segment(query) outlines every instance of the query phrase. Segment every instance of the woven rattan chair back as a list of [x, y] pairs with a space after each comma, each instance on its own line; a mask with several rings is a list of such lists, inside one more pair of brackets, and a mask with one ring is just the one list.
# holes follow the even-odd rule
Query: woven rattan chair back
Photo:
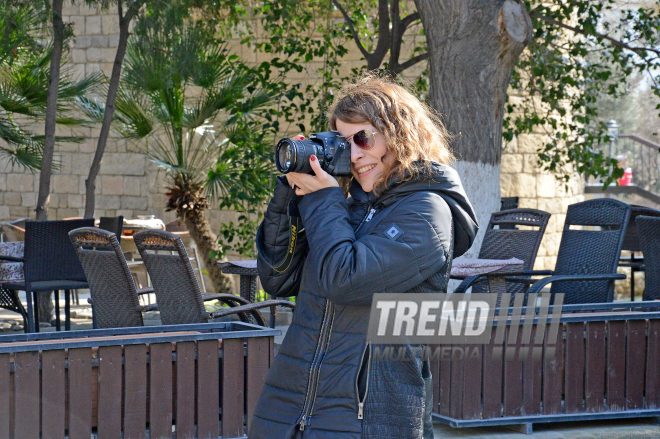
[[635, 252], [642, 252], [642, 248], [638, 231], [638, 226], [636, 220], [637, 217], [642, 216], [660, 217], [660, 211], [655, 209], [637, 205], [631, 205], [631, 213], [621, 250]]
[[143, 321], [137, 291], [131, 274], [115, 234], [95, 227], [84, 227], [69, 232], [69, 236], [87, 277], [94, 309], [94, 314], [99, 328], [112, 328], [138, 326], [143, 326]]
[[73, 246], [67, 234], [72, 230], [83, 227], [94, 227], [94, 219], [79, 219], [77, 220], [40, 221], [26, 221], [25, 258], [24, 266], [25, 274], [25, 280], [27, 284], [40, 281], [67, 280], [86, 282], [86, 276]]
[[[186, 251], [180, 237], [172, 233], [160, 230], [145, 230], [133, 235], [135, 243], [150, 276], [155, 293], [162, 323], [167, 325], [174, 324], [203, 323], [208, 321], [208, 315], [204, 307], [201, 291]], [[169, 253], [154, 253], [158, 251], [164, 251]]]
[[[631, 208], [628, 204], [610, 198], [600, 198], [570, 205], [568, 208], [557, 258], [554, 275], [616, 274], [624, 235], [629, 220]], [[613, 302], [614, 281], [608, 279], [602, 281], [571, 281], [553, 282], [551, 289], [551, 294], [564, 293], [564, 304]]]
[[123, 223], [124, 217], [120, 215], [116, 217], [101, 217], [99, 221], [99, 229], [105, 230], [114, 233], [118, 241], [121, 242], [121, 237], [123, 229]]
[[[479, 255], [479, 259], [503, 259], [516, 258], [524, 261], [524, 270], [532, 270], [538, 250], [551, 214], [544, 211], [532, 209], [511, 209], [493, 213], [488, 224]], [[507, 283], [507, 292], [514, 294], [522, 292], [527, 288], [524, 284]], [[473, 286], [472, 293], [485, 293], [486, 282], [479, 282]], [[523, 229], [518, 229], [519, 226], [527, 226]]]
[[2, 234], [4, 242], [10, 242], [25, 241], [25, 230], [21, 228], [11, 224], [0, 223], [0, 233]]
[[641, 248], [644, 256], [645, 276], [645, 289], [643, 295], [643, 300], [660, 300], [660, 217], [654, 216], [638, 216], [636, 220], [641, 244]]

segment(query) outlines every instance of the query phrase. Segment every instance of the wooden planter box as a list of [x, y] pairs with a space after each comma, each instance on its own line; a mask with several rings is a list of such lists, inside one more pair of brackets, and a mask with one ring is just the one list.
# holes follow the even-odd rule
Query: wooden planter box
[[164, 438], [226, 438], [244, 437], [252, 414], [274, 354], [273, 338], [279, 331], [238, 322], [219, 323], [31, 334], [0, 337], [0, 438], [89, 438], [95, 432], [99, 439], [110, 438]]
[[[533, 422], [558, 422], [612, 418], [639, 417], [660, 417], [660, 308], [657, 303], [652, 308], [630, 311], [613, 311], [619, 304], [610, 304], [582, 306], [592, 311], [578, 314], [562, 314], [554, 359], [547, 361], [532, 361], [530, 356], [524, 361], [517, 360], [521, 344], [519, 330], [517, 343], [507, 344], [509, 327], [502, 348], [513, 347], [516, 353], [514, 361], [492, 358], [494, 344], [476, 346], [482, 357], [453, 361], [433, 361], [434, 401], [434, 419], [454, 427], [519, 424], [525, 432], [531, 433]], [[542, 351], [549, 349], [547, 326]], [[532, 331], [532, 341], [536, 331], [536, 325]], [[575, 306], [565, 306], [564, 310]]]

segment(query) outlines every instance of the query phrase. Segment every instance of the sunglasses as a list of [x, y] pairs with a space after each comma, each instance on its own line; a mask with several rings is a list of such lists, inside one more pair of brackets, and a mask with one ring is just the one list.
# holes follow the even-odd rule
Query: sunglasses
[[363, 129], [348, 137], [345, 139], [349, 142], [352, 140], [355, 145], [364, 150], [371, 150], [375, 145], [375, 135], [379, 133], [373, 131], [369, 129]]

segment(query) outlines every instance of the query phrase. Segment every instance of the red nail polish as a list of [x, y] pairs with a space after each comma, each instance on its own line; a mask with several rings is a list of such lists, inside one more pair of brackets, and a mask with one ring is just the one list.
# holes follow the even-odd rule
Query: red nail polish
[[313, 154], [310, 158], [311, 161], [316, 161], [316, 156], [314, 155]]

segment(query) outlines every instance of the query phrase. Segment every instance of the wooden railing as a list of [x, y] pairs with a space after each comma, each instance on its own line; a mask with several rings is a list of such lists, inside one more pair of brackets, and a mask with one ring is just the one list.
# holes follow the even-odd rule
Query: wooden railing
[[173, 438], [235, 438], [244, 436], [273, 357], [273, 337], [278, 331], [240, 323], [202, 324], [69, 332], [65, 334], [51, 333], [0, 337], [0, 437], [5, 438], [90, 438], [95, 432], [98, 438]]

